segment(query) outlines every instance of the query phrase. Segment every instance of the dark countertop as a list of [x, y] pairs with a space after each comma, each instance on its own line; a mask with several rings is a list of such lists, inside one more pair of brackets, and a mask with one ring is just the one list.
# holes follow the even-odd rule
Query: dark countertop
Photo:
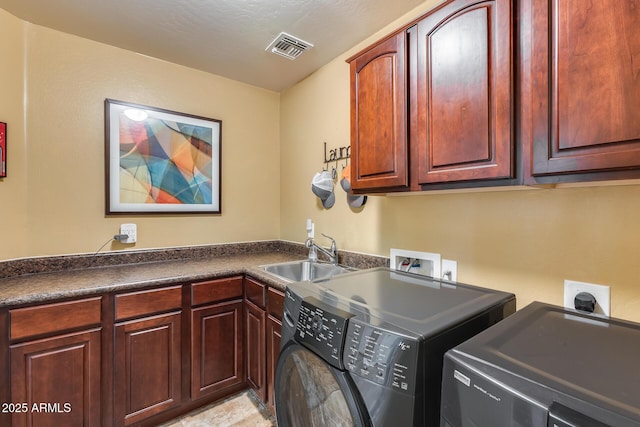
[[262, 270], [261, 265], [304, 259], [304, 256], [285, 252], [232, 255], [212, 258], [188, 259], [100, 267], [35, 274], [0, 279], [0, 308], [24, 305], [75, 297], [88, 296], [108, 292], [139, 289], [143, 287], [169, 285], [243, 274], [247, 274], [273, 287], [284, 290], [286, 282]]
[[[95, 295], [110, 292], [133, 290], [148, 287], [173, 285], [231, 276], [247, 274], [274, 288], [284, 290], [287, 282], [264, 271], [260, 266], [269, 264], [306, 259], [308, 252], [304, 245], [293, 242], [279, 241], [259, 241], [238, 243], [144, 250], [117, 251], [100, 254], [86, 254], [28, 258], [0, 262], [0, 309], [35, 304], [57, 300]], [[350, 252], [339, 251], [339, 260], [341, 264], [361, 269], [388, 265], [388, 258]]]
[[[166, 286], [245, 274], [249, 275], [270, 286], [282, 290], [286, 287], [287, 282], [264, 271], [261, 265], [306, 259], [308, 252], [304, 245], [293, 242], [274, 240], [188, 247], [108, 252], [101, 254], [87, 254], [29, 258], [0, 262], [0, 309], [23, 306], [64, 299], [95, 295], [107, 292], [119, 292], [157, 286]], [[341, 264], [360, 269], [389, 265], [389, 258], [351, 252], [339, 251], [339, 260]]]

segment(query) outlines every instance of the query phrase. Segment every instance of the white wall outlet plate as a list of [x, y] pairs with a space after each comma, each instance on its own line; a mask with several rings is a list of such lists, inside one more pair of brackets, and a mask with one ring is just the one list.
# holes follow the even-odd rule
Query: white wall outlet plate
[[596, 304], [594, 313], [603, 315], [610, 316], [610, 287], [608, 286], [569, 280], [564, 280], [564, 307], [568, 308], [575, 309], [574, 300], [576, 295], [581, 292], [586, 292], [592, 294], [596, 300]]
[[126, 223], [128, 224], [121, 224], [120, 229], [120, 234], [124, 234], [128, 235], [128, 239], [121, 240], [121, 243], [129, 244], [131, 243], [135, 243], [137, 240], [137, 228], [136, 224], [130, 223]]
[[402, 271], [406, 271], [432, 277], [440, 278], [440, 274], [441, 258], [439, 254], [424, 252], [412, 251], [390, 248], [390, 265], [391, 269]]
[[453, 281], [457, 281], [457, 261], [454, 260], [442, 259], [442, 266], [441, 270], [442, 274], [442, 278], [448, 280]]

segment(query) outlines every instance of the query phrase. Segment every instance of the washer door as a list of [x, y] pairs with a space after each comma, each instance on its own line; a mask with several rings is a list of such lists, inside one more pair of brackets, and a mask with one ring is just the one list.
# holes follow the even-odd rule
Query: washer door
[[277, 367], [275, 385], [275, 401], [278, 427], [286, 427], [367, 426], [371, 425], [364, 405], [350, 377], [345, 373], [333, 367], [309, 350], [296, 343], [292, 342], [281, 351]]

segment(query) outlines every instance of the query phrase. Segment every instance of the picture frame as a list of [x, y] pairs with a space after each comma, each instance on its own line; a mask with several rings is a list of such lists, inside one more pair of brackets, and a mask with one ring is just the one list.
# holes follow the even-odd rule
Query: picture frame
[[105, 103], [105, 129], [106, 215], [129, 214], [221, 214], [221, 149], [222, 121], [210, 118], [106, 98]]
[[7, 177], [7, 123], [3, 122], [0, 122], [0, 178], [4, 178]]

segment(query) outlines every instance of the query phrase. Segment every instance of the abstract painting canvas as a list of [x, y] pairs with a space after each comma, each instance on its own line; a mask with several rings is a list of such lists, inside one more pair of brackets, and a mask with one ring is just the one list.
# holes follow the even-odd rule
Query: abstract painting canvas
[[165, 214], [194, 213], [221, 213], [220, 179], [221, 175], [221, 121], [209, 118], [114, 100], [105, 99], [106, 214], [152, 213]]

